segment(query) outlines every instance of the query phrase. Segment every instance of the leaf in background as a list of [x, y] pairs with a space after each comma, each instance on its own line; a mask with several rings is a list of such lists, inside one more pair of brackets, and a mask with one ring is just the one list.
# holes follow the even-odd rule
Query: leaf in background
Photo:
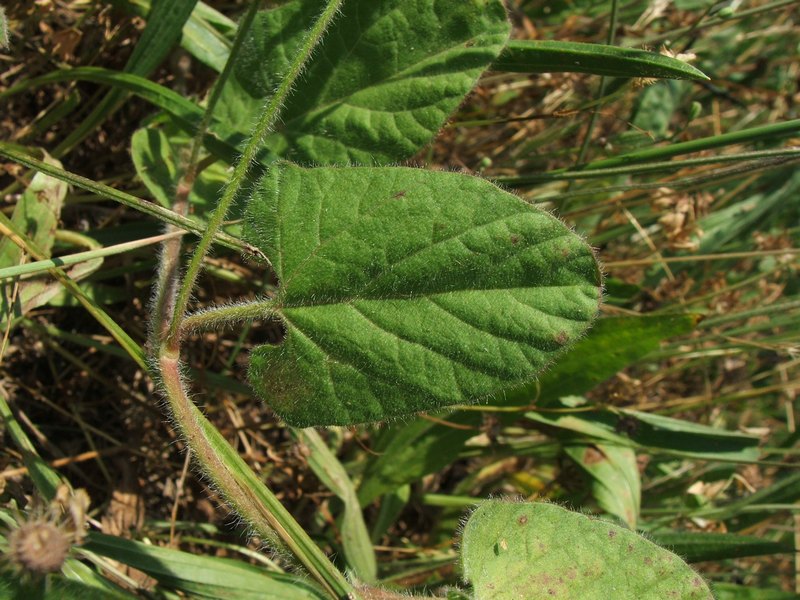
[[[189, 140], [172, 131], [166, 132], [160, 129], [144, 128], [136, 131], [132, 137], [131, 154], [137, 173], [157, 201], [167, 208], [174, 202], [175, 190], [183, 173], [187, 157], [181, 159], [181, 152], [186, 152]], [[202, 170], [194, 183], [189, 198], [190, 204], [193, 208], [192, 213], [201, 217], [216, 205], [217, 200], [228, 176], [227, 169], [223, 164], [216, 162]], [[227, 228], [228, 233], [236, 233]], [[232, 219], [239, 218], [233, 215]]]
[[[232, 35], [235, 31], [235, 23], [214, 9], [202, 2], [198, 2], [192, 11], [190, 16], [183, 26], [180, 43], [182, 47], [198, 60], [216, 71], [221, 72], [230, 53], [231, 43], [225, 34]], [[127, 0], [126, 4], [137, 15], [144, 18], [148, 15], [151, 7], [151, 0]]]
[[654, 77], [658, 78], [708, 80], [709, 78], [696, 68], [681, 60], [649, 51], [598, 44], [543, 40], [511, 40], [492, 66], [492, 70], [531, 73], [576, 72], [618, 77]]
[[601, 508], [625, 522], [631, 530], [635, 530], [638, 522], [641, 500], [641, 483], [635, 451], [631, 448], [607, 444], [585, 444], [577, 445], [569, 444], [563, 450], [592, 478], [592, 494]]
[[[12, 222], [45, 252], [49, 253], [53, 245], [63, 202], [68, 190], [67, 184], [44, 174], [36, 173], [15, 206], [11, 218]], [[0, 241], [0, 266], [5, 267], [18, 264], [24, 255], [22, 249], [10, 239], [4, 236]], [[61, 169], [61, 163], [45, 154], [44, 161]]]
[[473, 403], [531, 378], [586, 331], [598, 308], [600, 274], [590, 248], [557, 219], [483, 180], [458, 174], [399, 168], [305, 169], [286, 163], [276, 165], [260, 183], [246, 210], [245, 236], [271, 260], [281, 286], [275, 299], [264, 306], [265, 316], [280, 317], [286, 330], [285, 339], [278, 346], [260, 346], [252, 351], [249, 373], [250, 385], [291, 425], [305, 427], [376, 421], [453, 404]]
[[[67, 184], [44, 174], [37, 173], [15, 205], [11, 220], [16, 229], [24, 234], [44, 252], [49, 255], [56, 239], [56, 231], [62, 208], [68, 189]], [[30, 278], [4, 280], [0, 282], [0, 328], [4, 328], [8, 317], [20, 317], [36, 307], [43, 305], [63, 291], [63, 286], [49, 275]], [[9, 267], [18, 265], [23, 259], [23, 250], [7, 236], [0, 239], [0, 267]], [[103, 258], [97, 258], [75, 266], [67, 272], [75, 281], [84, 278], [102, 266]], [[46, 155], [44, 161], [61, 169], [60, 162]], [[88, 238], [81, 236], [87, 243], [97, 245]]]
[[689, 83], [674, 81], [662, 81], [648, 87], [638, 95], [635, 111], [631, 119], [633, 127], [621, 135], [619, 139], [650, 146], [653, 139], [660, 140], [671, 135], [671, 129], [674, 125], [675, 114], [684, 98], [688, 95], [692, 87]]
[[794, 546], [790, 543], [775, 541], [753, 536], [687, 531], [677, 531], [675, 532], [657, 532], [650, 534], [651, 539], [660, 545], [669, 549], [683, 558], [688, 562], [696, 562], [786, 553], [791, 553], [795, 551]]
[[[293, 160], [321, 164], [377, 164], [407, 159], [431, 140], [475, 84], [480, 74], [497, 58], [509, 35], [509, 25], [502, 2], [495, 0], [468, 2], [461, 0], [384, 0], [353, 0], [345, 3], [282, 112], [283, 127], [265, 141], [274, 152]], [[300, 45], [307, 25], [320, 12], [321, 0], [294, 1], [274, 10], [260, 13], [235, 68], [235, 75], [225, 88], [218, 114], [234, 129], [248, 132], [266, 96], [271, 94]]]
[[455, 460], [467, 440], [478, 433], [482, 418], [480, 414], [473, 411], [465, 411], [449, 415], [440, 415], [443, 420], [455, 423], [455, 427], [425, 418], [418, 418], [408, 423], [396, 424], [383, 430], [374, 447], [377, 456], [369, 458], [358, 492], [361, 505], [366, 506], [382, 494], [396, 489], [405, 484], [421, 480], [426, 475], [439, 471]]
[[278, 600], [321, 600], [326, 597], [308, 582], [285, 574], [271, 572], [244, 562], [223, 558], [198, 555], [97, 533], [92, 531], [83, 547], [89, 551], [122, 563], [146, 573], [163, 585], [170, 586], [196, 597], [219, 599], [253, 600], [267, 598]]
[[340, 526], [342, 541], [342, 545], [347, 563], [352, 569], [356, 578], [365, 583], [374, 583], [377, 578], [377, 565], [371, 539], [366, 527], [360, 505], [352, 481], [342, 465], [318, 433], [312, 429], [293, 430], [294, 436], [308, 448], [307, 458], [309, 465], [322, 483], [342, 501], [344, 508]]
[[760, 192], [717, 210], [699, 220], [698, 224], [705, 233], [699, 242], [699, 252], [708, 253], [719, 252], [732, 242], [739, 242], [750, 239], [768, 216], [776, 211], [798, 205], [800, 196], [800, 172], [796, 171], [781, 179], [781, 184], [766, 192]]
[[553, 367], [543, 374], [537, 382], [508, 392], [501, 403], [505, 405], [526, 404], [535, 398], [537, 406], [552, 406], [562, 397], [584, 394], [622, 369], [634, 363], [658, 348], [662, 340], [689, 332], [695, 327], [699, 319], [699, 315], [683, 315], [622, 317], [600, 318], [587, 336], [577, 342]]
[[578, 412], [570, 414], [559, 413], [527, 412], [526, 417], [542, 424], [583, 434], [590, 437], [655, 452], [664, 451], [684, 456], [709, 460], [752, 462], [759, 457], [759, 438], [658, 415], [626, 410], [596, 410]]
[[712, 595], [703, 579], [676, 556], [623, 527], [572, 512], [555, 505], [540, 503], [514, 503], [489, 500], [483, 502], [469, 518], [463, 532], [461, 561], [464, 577], [473, 584], [476, 600], [546, 599], [593, 600], [604, 598], [659, 600], [670, 598], [677, 600], [711, 599]]

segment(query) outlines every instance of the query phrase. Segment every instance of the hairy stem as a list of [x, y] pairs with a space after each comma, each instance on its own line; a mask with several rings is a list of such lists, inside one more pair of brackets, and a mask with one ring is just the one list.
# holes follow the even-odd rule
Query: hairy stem
[[268, 318], [272, 316], [277, 316], [277, 312], [273, 308], [273, 302], [269, 299], [250, 302], [209, 308], [187, 316], [183, 321], [180, 329], [181, 335], [188, 333], [212, 330], [238, 323]]
[[213, 425], [209, 422], [189, 398], [178, 358], [161, 354], [158, 361], [162, 385], [172, 414], [185, 440], [203, 471], [226, 501], [261, 536], [276, 543], [276, 535], [290, 551], [303, 562], [304, 566], [332, 598], [343, 600], [356, 598], [352, 587], [281, 503], [253, 472]]
[[[211, 121], [215, 107], [220, 97], [225, 83], [231, 74], [234, 63], [257, 12], [259, 2], [253, 1], [239, 25], [229, 57], [222, 72], [214, 84], [201, 121], [193, 138], [190, 157], [183, 176], [177, 186], [173, 207], [173, 211], [182, 216], [188, 215], [189, 197], [198, 173], [198, 160], [204, 137]], [[154, 310], [153, 326], [151, 333], [151, 343], [155, 346], [165, 339], [169, 330], [170, 320], [175, 310], [175, 303], [180, 287], [180, 257], [182, 246], [181, 237], [166, 241], [162, 244]], [[175, 230], [175, 225], [166, 225], [166, 234]]]
[[200, 240], [189, 264], [181, 286], [177, 296], [165, 343], [172, 350], [177, 348], [180, 326], [204, 259], [210, 247], [214, 235], [219, 229], [231, 205], [244, 182], [249, 169], [265, 136], [272, 128], [278, 119], [281, 108], [293, 89], [294, 84], [304, 69], [314, 50], [342, 5], [343, 0], [330, 0], [321, 14], [310, 30], [300, 50], [293, 61], [275, 93], [268, 101], [260, 118], [224, 190], [222, 198], [210, 220], [205, 233]]
[[[184, 319], [186, 309], [204, 259], [233, 201], [241, 187], [263, 139], [276, 122], [281, 108], [314, 49], [341, 6], [343, 0], [329, 0], [328, 4], [310, 30], [302, 48], [275, 94], [268, 102], [224, 190], [223, 195], [193, 255], [182, 281], [179, 270], [180, 244], [173, 244], [163, 252], [154, 320], [153, 337], [158, 349], [157, 366], [164, 393], [175, 421], [202, 470], [238, 515], [248, 522], [259, 535], [274, 542], [282, 541], [332, 598], [352, 600], [358, 598], [357, 592], [263, 482], [257, 477], [235, 450], [203, 415], [189, 397], [180, 364], [181, 337], [187, 330], [207, 328], [236, 320], [255, 319], [270, 313], [271, 305], [268, 301], [214, 309]], [[195, 165], [199, 146], [195, 143], [189, 168], [179, 187], [176, 203], [183, 210], [196, 174]], [[216, 96], [212, 93], [207, 114], [216, 102]]]

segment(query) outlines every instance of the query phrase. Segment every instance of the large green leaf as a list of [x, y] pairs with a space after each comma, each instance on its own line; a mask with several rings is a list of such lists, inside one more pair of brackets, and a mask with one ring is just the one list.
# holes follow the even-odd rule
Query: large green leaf
[[[386, 163], [408, 158], [429, 142], [502, 49], [510, 32], [505, 10], [500, 0], [465, 1], [461, 0], [349, 0], [333, 24], [282, 112], [283, 126], [265, 141], [272, 151], [293, 160], [319, 163]], [[237, 130], [248, 132], [266, 97], [271, 94], [299, 48], [308, 25], [320, 13], [321, 0], [294, 1], [276, 9], [259, 14], [221, 101], [218, 114]]]
[[590, 248], [557, 219], [483, 180], [465, 175], [400, 168], [305, 169], [281, 162], [262, 179], [246, 210], [245, 236], [272, 261], [281, 288], [273, 301], [263, 304], [265, 313], [282, 319], [286, 337], [278, 346], [260, 346], [253, 351], [249, 373], [252, 386], [289, 423], [296, 426], [347, 424], [379, 420], [443, 406], [477, 402], [530, 379], [586, 329], [597, 311], [600, 273]]
[[676, 556], [629, 530], [601, 520], [596, 520], [551, 504], [486, 501], [471, 516], [464, 529], [461, 558], [464, 576], [474, 586], [475, 600], [548, 599], [593, 600], [600, 598], [659, 600], [670, 598], [677, 600], [711, 599], [712, 595], [703, 579]]

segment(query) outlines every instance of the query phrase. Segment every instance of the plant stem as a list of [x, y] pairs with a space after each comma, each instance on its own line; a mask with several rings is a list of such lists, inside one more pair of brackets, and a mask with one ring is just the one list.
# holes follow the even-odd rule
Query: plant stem
[[[232, 319], [258, 318], [270, 313], [270, 302], [258, 301], [250, 304], [214, 309], [184, 319], [188, 302], [201, 268], [203, 260], [233, 201], [243, 184], [263, 138], [275, 124], [282, 106], [316, 46], [341, 6], [343, 0], [330, 0], [318, 19], [311, 28], [303, 46], [275, 94], [268, 102], [224, 190], [223, 195], [195, 251], [175, 297], [164, 300], [154, 315], [155, 319], [164, 318], [153, 325], [159, 338], [157, 364], [164, 393], [175, 421], [199, 465], [232, 508], [264, 538], [283, 542], [332, 598], [355, 600], [358, 594], [312, 539], [189, 398], [180, 360], [181, 336], [187, 328], [201, 328], [228, 322]], [[163, 281], [168, 287], [179, 280], [177, 265], [162, 263]], [[164, 317], [164, 307], [172, 306], [171, 318]], [[169, 261], [173, 256], [161, 257]], [[168, 268], [171, 276], [165, 276]]]
[[[173, 211], [182, 216], [188, 215], [189, 197], [198, 173], [198, 160], [204, 137], [211, 121], [216, 104], [220, 97], [224, 85], [231, 73], [234, 63], [257, 12], [259, 2], [253, 0], [238, 28], [236, 37], [222, 73], [214, 83], [204, 114], [193, 138], [190, 157], [184, 173], [177, 186], [173, 207]], [[180, 257], [182, 246], [182, 238], [174, 238], [162, 243], [154, 309], [153, 325], [151, 329], [151, 343], [156, 347], [167, 335], [171, 317], [174, 313], [176, 299], [181, 281], [180, 274]], [[176, 228], [169, 224], [166, 229], [167, 233], [172, 233]]]
[[181, 373], [181, 366], [177, 358], [161, 355], [158, 362], [162, 385], [175, 421], [198, 463], [217, 489], [236, 512], [249, 523], [258, 534], [275, 542], [277, 535], [291, 552], [302, 561], [304, 566], [317, 581], [322, 584], [330, 596], [337, 599], [348, 599], [355, 598], [352, 587], [281, 503], [253, 472], [213, 425], [206, 419], [189, 398]]
[[302, 72], [314, 49], [321, 40], [325, 32], [342, 5], [343, 0], [330, 0], [313, 26], [275, 93], [268, 101], [260, 118], [225, 188], [222, 198], [210, 220], [207, 228], [192, 256], [175, 302], [175, 306], [165, 342], [171, 352], [177, 349], [180, 326], [202, 265], [203, 260], [212, 242], [239, 190], [243, 184], [251, 164], [264, 138], [277, 121], [281, 108], [291, 92], [296, 81]]
[[270, 299], [225, 306], [210, 308], [187, 316], [182, 322], [180, 330], [182, 335], [186, 333], [210, 330], [240, 322], [262, 319], [279, 314], [272, 307], [273, 303]]

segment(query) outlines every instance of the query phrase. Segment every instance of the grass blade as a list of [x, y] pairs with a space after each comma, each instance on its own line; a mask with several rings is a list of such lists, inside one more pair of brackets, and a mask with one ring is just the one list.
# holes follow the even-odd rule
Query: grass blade
[[681, 60], [653, 52], [600, 44], [542, 40], [511, 40], [492, 66], [491, 70], [530, 73], [576, 72], [619, 77], [648, 77], [705, 81], [710, 79], [698, 69]]

